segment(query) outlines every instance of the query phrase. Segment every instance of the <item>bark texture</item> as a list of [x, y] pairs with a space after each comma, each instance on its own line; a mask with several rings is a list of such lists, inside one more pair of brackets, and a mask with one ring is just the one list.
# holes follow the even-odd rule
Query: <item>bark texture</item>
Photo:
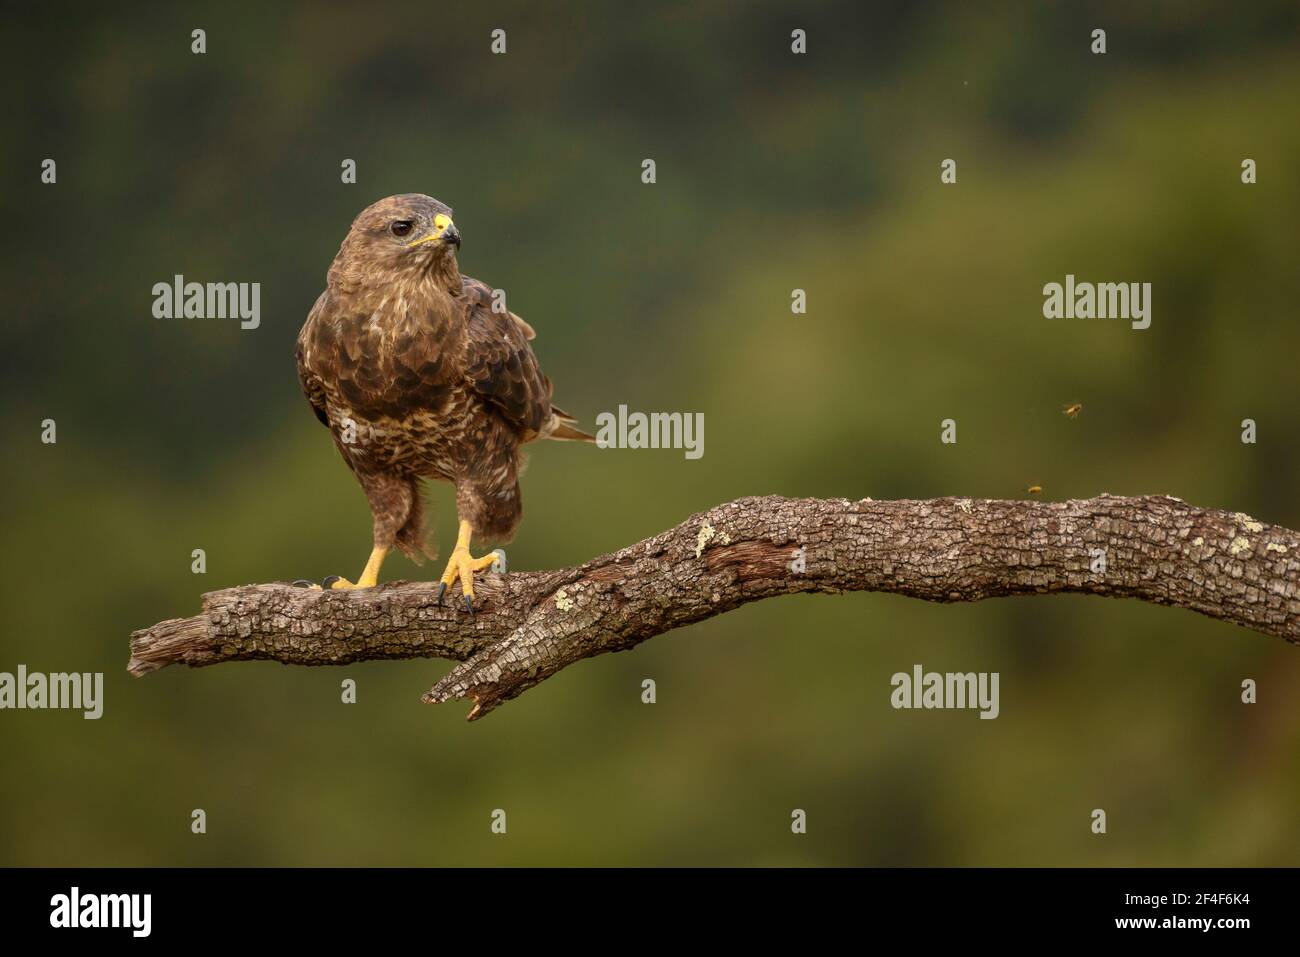
[[752, 497], [717, 506], [659, 535], [569, 569], [478, 576], [476, 615], [467, 616], [456, 596], [439, 608], [430, 584], [396, 582], [361, 591], [318, 592], [279, 584], [248, 585], [205, 594], [199, 617], [168, 620], [132, 634], [129, 671], [137, 677], [176, 662], [198, 667], [233, 660], [268, 659], [290, 664], [328, 665], [383, 658], [439, 657], [461, 661], [423, 697], [426, 702], [472, 699], [474, 720], [577, 660], [630, 648], [649, 638], [769, 596], [802, 592], [885, 591], [938, 602], [975, 601], [991, 597], [1064, 592], [1126, 597], [1189, 609], [1300, 645], [1300, 533], [1238, 513], [1194, 507], [1170, 496], [1102, 497], [1062, 502], [943, 499], [896, 501]]

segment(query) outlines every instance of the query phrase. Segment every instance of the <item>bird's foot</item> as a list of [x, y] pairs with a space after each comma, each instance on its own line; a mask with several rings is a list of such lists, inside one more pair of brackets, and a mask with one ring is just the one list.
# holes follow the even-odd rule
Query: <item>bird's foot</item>
[[317, 590], [348, 590], [370, 588], [378, 584], [378, 575], [388, 549], [387, 546], [375, 545], [368, 561], [356, 584], [340, 576], [332, 575], [325, 578], [319, 585], [306, 580], [296, 580], [291, 584], [295, 587], [301, 587]]
[[355, 584], [340, 576], [332, 575], [325, 577], [320, 584], [307, 580], [296, 580], [290, 584], [294, 587], [305, 588], [311, 590], [350, 590], [373, 587], [373, 583], [369, 585], [362, 583]]
[[494, 552], [479, 558], [472, 557], [467, 547], [457, 547], [450, 555], [446, 568], [440, 579], [437, 591], [437, 604], [441, 605], [444, 596], [449, 586], [459, 578], [461, 585], [464, 605], [469, 613], [473, 614], [474, 585], [473, 573], [489, 567], [498, 560], [498, 555]]

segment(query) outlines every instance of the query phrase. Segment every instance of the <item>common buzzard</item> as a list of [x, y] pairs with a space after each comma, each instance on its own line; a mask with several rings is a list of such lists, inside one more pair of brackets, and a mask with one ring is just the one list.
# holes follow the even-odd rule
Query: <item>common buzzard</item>
[[327, 283], [299, 334], [295, 354], [303, 391], [367, 495], [373, 516], [373, 550], [356, 584], [333, 575], [322, 584], [333, 589], [374, 587], [384, 558], [394, 545], [416, 560], [430, 552], [424, 538], [419, 480], [428, 477], [455, 483], [460, 533], [437, 590], [439, 604], [449, 585], [459, 578], [465, 607], [473, 614], [473, 573], [489, 566], [495, 557], [472, 558], [469, 549], [472, 535], [508, 543], [523, 515], [517, 477], [522, 463], [521, 445], [540, 438], [595, 441], [573, 425], [575, 420], [551, 404], [552, 387], [529, 346], [535, 330], [505, 307], [487, 284], [460, 274], [455, 255], [462, 241], [448, 206], [423, 194], [402, 194], [377, 201], [356, 218], [328, 272]]

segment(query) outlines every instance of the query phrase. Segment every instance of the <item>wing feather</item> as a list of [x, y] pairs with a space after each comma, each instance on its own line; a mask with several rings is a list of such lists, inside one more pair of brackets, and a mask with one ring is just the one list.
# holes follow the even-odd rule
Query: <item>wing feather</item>
[[326, 405], [326, 397], [322, 381], [309, 367], [306, 354], [307, 350], [306, 336], [308, 329], [312, 326], [314, 318], [323, 307], [327, 293], [322, 293], [315, 304], [297, 340], [295, 350], [295, 359], [301, 387], [318, 420], [328, 428], [329, 420]]
[[531, 326], [513, 313], [493, 311], [491, 289], [477, 280], [466, 278], [462, 281], [469, 304], [466, 377], [474, 390], [491, 404], [502, 418], [526, 439], [538, 434], [551, 418], [552, 384], [541, 370], [529, 342], [536, 335]]

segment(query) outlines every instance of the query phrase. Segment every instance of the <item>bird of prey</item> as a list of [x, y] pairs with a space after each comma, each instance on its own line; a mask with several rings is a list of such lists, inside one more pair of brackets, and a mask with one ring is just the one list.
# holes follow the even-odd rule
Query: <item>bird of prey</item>
[[551, 403], [552, 386], [528, 344], [535, 332], [481, 281], [461, 275], [456, 257], [462, 241], [449, 207], [425, 194], [403, 194], [382, 199], [358, 214], [329, 269], [326, 284], [298, 336], [296, 354], [299, 378], [307, 399], [361, 485], [373, 514], [373, 550], [356, 583], [332, 575], [323, 584], [331, 589], [374, 587], [384, 558], [394, 545], [414, 559], [434, 554], [425, 543], [419, 481], [425, 478], [454, 482], [460, 531], [438, 587], [438, 603], [455, 580], [460, 582], [465, 608], [473, 614], [474, 573], [490, 566], [495, 556], [471, 557], [471, 537], [509, 542], [523, 516], [518, 481], [524, 444], [541, 438], [596, 441], [575, 427], [575, 420]]

